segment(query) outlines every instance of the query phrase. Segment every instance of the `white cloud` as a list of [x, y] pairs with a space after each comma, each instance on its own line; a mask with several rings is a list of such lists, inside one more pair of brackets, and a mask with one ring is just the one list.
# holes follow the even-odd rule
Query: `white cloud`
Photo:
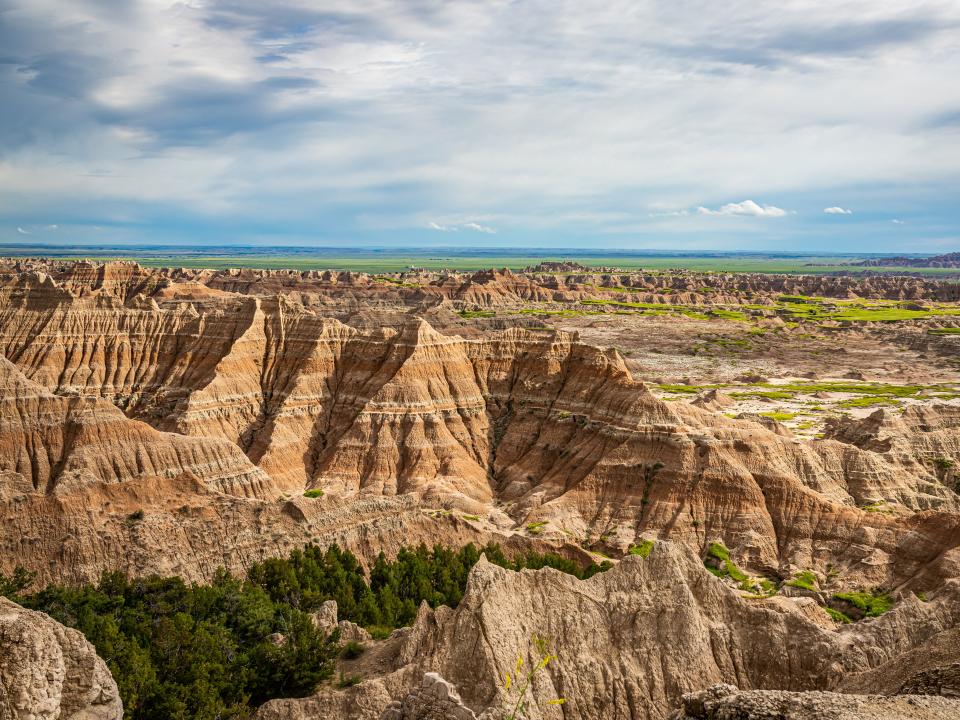
[[900, 225], [905, 224], [905, 221], [904, 221], [900, 219], [893, 219], [891, 222], [894, 224], [896, 224]]
[[30, 235], [32, 234], [21, 227], [17, 226], [17, 231], [19, 234], [26, 235]]
[[464, 228], [487, 234], [496, 234], [496, 229], [473, 222], [463, 223]]
[[685, 209], [678, 210], [667, 210], [659, 212], [653, 212], [648, 214], [648, 217], [654, 218], [661, 217], [683, 217], [688, 215], [689, 211]]
[[844, 208], [837, 206], [830, 207], [824, 208], [823, 212], [826, 214], [837, 215], [849, 215], [853, 214], [853, 210]]
[[769, 205], [760, 205], [752, 200], [746, 200], [739, 203], [728, 203], [715, 210], [701, 206], [697, 208], [697, 213], [701, 215], [717, 215], [767, 217], [781, 217], [786, 215], [787, 211], [775, 206]]
[[496, 229], [473, 222], [466, 222], [455, 224], [442, 224], [432, 221], [427, 225], [430, 229], [443, 232], [458, 232], [462, 229], [489, 234], [496, 234]]

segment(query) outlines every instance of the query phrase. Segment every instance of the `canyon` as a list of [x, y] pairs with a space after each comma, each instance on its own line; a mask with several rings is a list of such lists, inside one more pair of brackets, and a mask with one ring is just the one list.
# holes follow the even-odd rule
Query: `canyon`
[[[0, 261], [0, 572], [31, 571], [37, 584], [96, 582], [105, 571], [209, 581], [221, 567], [240, 576], [251, 564], [316, 542], [351, 549], [365, 567], [405, 546], [498, 542], [508, 551], [552, 551], [580, 564], [607, 560], [614, 567], [584, 581], [549, 569], [515, 572], [479, 561], [457, 608], [422, 606], [413, 626], [367, 644], [355, 687], [323, 686], [309, 698], [272, 700], [256, 711], [261, 720], [326, 717], [360, 720], [504, 716], [503, 677], [537, 637], [551, 638], [558, 659], [533, 684], [527, 718], [666, 718], [693, 694], [721, 682], [751, 689], [895, 695], [889, 669], [910, 665], [920, 688], [952, 671], [960, 598], [960, 284], [899, 276], [842, 277], [662, 272], [601, 272], [572, 265], [469, 273], [412, 271], [381, 275], [336, 271], [150, 269], [130, 262]], [[854, 592], [888, 595], [893, 609], [865, 619], [836, 596]]]

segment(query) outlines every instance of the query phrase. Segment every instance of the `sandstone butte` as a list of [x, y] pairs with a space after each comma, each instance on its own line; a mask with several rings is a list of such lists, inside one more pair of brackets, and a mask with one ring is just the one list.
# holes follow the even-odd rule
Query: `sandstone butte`
[[[715, 393], [698, 403], [664, 402], [632, 375], [616, 350], [591, 347], [569, 332], [514, 326], [461, 335], [441, 331], [453, 310], [530, 299], [585, 299], [611, 286], [635, 301], [701, 303], [749, 293], [760, 306], [782, 292], [932, 301], [956, 301], [957, 285], [905, 278], [796, 278], [785, 276], [719, 276], [713, 298], [696, 292], [697, 280], [674, 275], [505, 272], [425, 274], [418, 282], [333, 272], [148, 270], [131, 263], [71, 263], [17, 260], [0, 265], [0, 571], [24, 565], [42, 581], [90, 582], [109, 569], [207, 579], [221, 566], [238, 573], [252, 562], [315, 541], [345, 545], [365, 561], [405, 545], [496, 540], [509, 547], [549, 548], [573, 558], [592, 558], [576, 539], [600, 536], [606, 551], [620, 555], [645, 538], [656, 542], [648, 558], [628, 556], [609, 571], [583, 582], [550, 570], [513, 573], [482, 562], [472, 572], [466, 597], [456, 610], [422, 608], [416, 622], [370, 652], [380, 662], [361, 685], [300, 700], [273, 701], [259, 709], [259, 718], [501, 718], [503, 674], [536, 633], [555, 639], [559, 660], [534, 688], [530, 718], [615, 718], [718, 717], [738, 703], [765, 711], [808, 700], [717, 691], [700, 699], [682, 697], [718, 683], [781, 691], [831, 690], [891, 695], [910, 685], [895, 670], [910, 667], [913, 687], [951, 687], [960, 594], [960, 495], [928, 458], [960, 458], [960, 412], [954, 404], [938, 404], [833, 423], [820, 441], [802, 441], [775, 426], [719, 414], [725, 398]], [[116, 696], [90, 648], [52, 621], [5, 604], [6, 617], [54, 640], [26, 640], [23, 668], [1, 672], [0, 714], [25, 698], [71, 710], [34, 717], [118, 717]], [[788, 579], [809, 568], [837, 589], [887, 587], [899, 603], [882, 617], [840, 627], [803, 589], [769, 598], [751, 597], [708, 572], [701, 559], [712, 542], [721, 543], [745, 572]], [[814, 710], [871, 717], [881, 700], [850, 701], [824, 694]], [[916, 717], [960, 717], [946, 699], [918, 709]], [[864, 511], [879, 496], [897, 505], [898, 513]], [[26, 647], [64, 647], [58, 656]]]

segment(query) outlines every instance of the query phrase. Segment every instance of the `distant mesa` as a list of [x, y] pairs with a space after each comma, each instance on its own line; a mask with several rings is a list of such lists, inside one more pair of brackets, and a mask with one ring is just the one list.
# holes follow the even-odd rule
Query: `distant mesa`
[[960, 268], [960, 252], [955, 252], [934, 256], [922, 258], [898, 256], [894, 257], [874, 258], [854, 263], [854, 265], [868, 267], [912, 267], [935, 268]]

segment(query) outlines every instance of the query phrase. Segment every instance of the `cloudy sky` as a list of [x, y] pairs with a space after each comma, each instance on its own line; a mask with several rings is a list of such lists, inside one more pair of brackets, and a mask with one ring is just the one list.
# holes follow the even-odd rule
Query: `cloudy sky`
[[0, 242], [114, 243], [129, 242], [615, 247], [622, 248], [831, 250], [940, 252], [960, 249], [960, 3], [956, 0], [781, 0], [776, 3], [703, 0], [275, 0], [0, 0]]

